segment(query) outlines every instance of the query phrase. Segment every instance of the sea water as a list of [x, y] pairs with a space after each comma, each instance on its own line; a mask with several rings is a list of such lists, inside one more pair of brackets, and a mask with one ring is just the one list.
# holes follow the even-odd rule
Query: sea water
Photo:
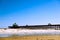
[[36, 29], [38, 30], [34, 29], [35, 30], [29, 29], [8, 29], [6, 30], [0, 30], [0, 37], [8, 37], [14, 35], [24, 36], [27, 35], [60, 35], [60, 30], [44, 30]]

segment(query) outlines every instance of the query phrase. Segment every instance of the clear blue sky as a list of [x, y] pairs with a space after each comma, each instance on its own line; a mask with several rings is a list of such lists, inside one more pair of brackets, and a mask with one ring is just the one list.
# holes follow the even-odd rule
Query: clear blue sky
[[6, 27], [10, 25], [11, 25], [16, 22], [18, 25], [24, 25], [28, 24], [29, 25], [33, 25], [46, 24], [50, 23], [53, 24], [60, 24], [60, 1], [58, 0], [0, 0], [0, 29], [2, 27]]

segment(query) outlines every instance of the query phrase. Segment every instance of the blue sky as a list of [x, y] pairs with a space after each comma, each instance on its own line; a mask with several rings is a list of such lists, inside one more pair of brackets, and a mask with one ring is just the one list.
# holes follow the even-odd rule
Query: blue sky
[[60, 24], [60, 1], [58, 0], [0, 0], [0, 28], [7, 27], [11, 25], [16, 22], [18, 25], [27, 25], [25, 24], [30, 25], [39, 25], [51, 23], [52, 24]]

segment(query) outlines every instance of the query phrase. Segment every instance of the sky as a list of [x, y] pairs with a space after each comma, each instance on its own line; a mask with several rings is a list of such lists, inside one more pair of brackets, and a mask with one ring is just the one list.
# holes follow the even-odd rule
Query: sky
[[54, 24], [60, 24], [60, 0], [0, 0], [0, 28], [5, 28], [13, 24], [13, 23], [17, 23], [19, 25], [45, 25], [49, 23]]

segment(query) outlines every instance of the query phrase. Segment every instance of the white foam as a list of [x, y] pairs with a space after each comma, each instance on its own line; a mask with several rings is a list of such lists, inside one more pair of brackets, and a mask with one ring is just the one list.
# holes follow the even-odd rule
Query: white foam
[[60, 30], [47, 30], [37, 29], [31, 30], [33, 29], [9, 29], [3, 30], [5, 29], [0, 29], [0, 34], [15, 34], [19, 35], [17, 34], [25, 36], [23, 35], [36, 35], [49, 34], [53, 35], [56, 34], [54, 35], [60, 34]]

